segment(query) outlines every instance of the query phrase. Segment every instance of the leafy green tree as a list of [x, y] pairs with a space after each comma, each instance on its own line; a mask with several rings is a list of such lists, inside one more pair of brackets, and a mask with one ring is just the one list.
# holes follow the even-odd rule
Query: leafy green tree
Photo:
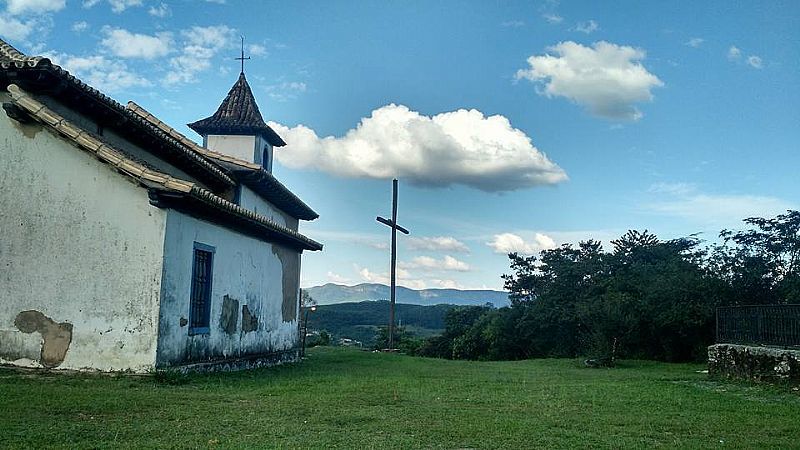
[[772, 218], [748, 218], [743, 221], [752, 228], [746, 230], [736, 231], [724, 230], [720, 233], [723, 243], [714, 249], [709, 265], [719, 279], [723, 281], [728, 289], [725, 304], [761, 304], [800, 303], [800, 212], [791, 210]]

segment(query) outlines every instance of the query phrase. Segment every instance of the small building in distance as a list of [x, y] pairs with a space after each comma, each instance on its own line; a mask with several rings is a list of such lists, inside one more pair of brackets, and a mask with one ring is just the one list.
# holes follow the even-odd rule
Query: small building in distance
[[314, 220], [319, 216], [272, 175], [273, 149], [287, 145], [264, 121], [243, 72], [213, 116], [188, 125], [204, 138], [201, 147], [133, 102], [123, 106], [43, 57], [28, 57], [0, 39], [0, 231], [0, 364], [58, 369], [143, 372], [155, 369], [240, 369], [296, 360], [299, 354], [299, 282], [302, 251], [320, 251], [323, 245], [299, 233], [299, 220]]

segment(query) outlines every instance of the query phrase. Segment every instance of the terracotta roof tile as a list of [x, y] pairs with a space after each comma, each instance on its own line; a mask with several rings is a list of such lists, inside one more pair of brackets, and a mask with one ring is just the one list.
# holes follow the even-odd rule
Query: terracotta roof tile
[[195, 143], [182, 134], [159, 119], [139, 105], [132, 101], [128, 103], [127, 108], [132, 111], [187, 147], [213, 160], [229, 170], [241, 181], [247, 184], [266, 199], [294, 217], [303, 220], [314, 220], [320, 216], [260, 165], [246, 161], [227, 155], [209, 150]]
[[262, 135], [274, 146], [280, 147], [286, 144], [274, 130], [266, 124], [261, 115], [250, 87], [243, 72], [239, 77], [215, 113], [212, 116], [187, 125], [201, 135], [218, 134], [257, 134]]
[[213, 181], [220, 185], [224, 185], [230, 188], [237, 183], [218, 165], [182, 145], [166, 134], [103, 93], [82, 81], [48, 59], [41, 57], [28, 57], [0, 38], [0, 72], [0, 88], [15, 82], [15, 78], [7, 79], [2, 82], [12, 68], [33, 70], [34, 71], [43, 70], [66, 82], [80, 92], [112, 111], [135, 129], [143, 131], [164, 144], [184, 161], [203, 173], [206, 181]]
[[150, 189], [151, 199], [167, 194], [169, 207], [201, 208], [199, 213], [227, 223], [245, 224], [251, 233], [287, 244], [293, 247], [304, 250], [322, 250], [321, 244], [293, 230], [279, 224], [267, 217], [241, 207], [192, 182], [175, 178], [151, 168], [128, 157], [122, 152], [104, 141], [99, 137], [92, 135], [48, 108], [18, 86], [12, 84], [7, 87], [13, 104], [20, 108], [28, 115], [54, 132], [71, 140], [76, 146], [90, 152], [103, 162], [112, 166], [118, 171]]

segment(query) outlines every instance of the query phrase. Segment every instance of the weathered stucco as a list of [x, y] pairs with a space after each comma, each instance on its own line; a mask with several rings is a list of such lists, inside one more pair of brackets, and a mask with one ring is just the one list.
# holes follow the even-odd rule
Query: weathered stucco
[[294, 231], [298, 231], [298, 219], [294, 218], [280, 210], [269, 202], [265, 200], [252, 190], [246, 186], [241, 186], [240, 190], [239, 201], [240, 206], [251, 210], [272, 219], [273, 221]]
[[[166, 211], [149, 205], [147, 192], [91, 156], [37, 125], [21, 125], [0, 112], [0, 269], [0, 363], [70, 369], [129, 370], [142, 371], [154, 366], [156, 357], [157, 328]], [[0, 102], [8, 101], [6, 94], [0, 94]]]
[[[279, 257], [274, 253], [272, 244], [238, 234], [223, 228], [176, 211], [169, 210], [165, 243], [158, 351], [158, 367], [230, 360], [236, 358], [249, 358], [296, 351], [298, 340], [296, 315], [299, 304], [299, 288], [295, 288], [296, 283], [290, 283], [290, 291], [285, 290], [284, 274], [287, 269]], [[210, 330], [208, 334], [190, 335], [185, 321], [189, 314], [194, 242], [214, 247], [210, 319]], [[298, 264], [288, 268], [290, 278], [299, 279], [299, 252], [288, 251], [296, 256]], [[286, 298], [291, 298], [294, 314], [284, 314]]]
[[297, 294], [299, 291], [299, 278], [296, 274], [300, 274], [300, 253], [291, 250], [281, 246], [273, 245], [271, 250], [279, 259], [283, 268], [281, 281], [283, 290], [282, 309], [282, 317], [284, 322], [291, 322], [297, 320], [298, 309], [297, 306]]

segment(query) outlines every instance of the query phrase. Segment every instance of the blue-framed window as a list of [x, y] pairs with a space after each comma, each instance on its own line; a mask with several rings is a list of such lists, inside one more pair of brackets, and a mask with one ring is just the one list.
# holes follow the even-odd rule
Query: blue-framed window
[[207, 245], [195, 242], [194, 247], [191, 285], [189, 321], [190, 323], [189, 334], [205, 334], [209, 333], [213, 270], [213, 263], [215, 248]]

